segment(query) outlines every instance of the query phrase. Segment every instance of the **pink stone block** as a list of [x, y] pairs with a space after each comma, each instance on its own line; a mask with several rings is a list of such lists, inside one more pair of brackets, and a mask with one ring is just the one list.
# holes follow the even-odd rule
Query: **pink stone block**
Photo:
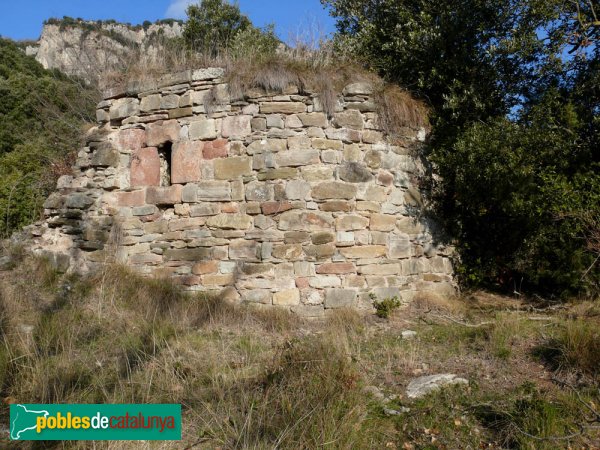
[[146, 132], [147, 146], [159, 146], [169, 141], [171, 142], [175, 142], [179, 140], [180, 130], [181, 128], [177, 120], [168, 120], [164, 121], [161, 121], [149, 124]]
[[148, 204], [161, 205], [172, 205], [177, 204], [182, 202], [182, 191], [183, 187], [180, 185], [174, 185], [167, 187], [149, 187], [146, 192], [146, 201]]
[[145, 148], [140, 148], [133, 153], [130, 172], [130, 183], [132, 187], [155, 186], [160, 186], [160, 168], [161, 164], [157, 148], [153, 147], [147, 147]]
[[205, 142], [203, 154], [204, 159], [211, 159], [227, 157], [229, 148], [228, 139], [217, 139], [213, 141]]
[[127, 152], [134, 152], [139, 149], [143, 147], [146, 143], [146, 131], [139, 129], [129, 129], [127, 130], [120, 130], [117, 135], [115, 143], [116, 148], [120, 151]]
[[247, 136], [252, 133], [251, 127], [251, 123], [252, 116], [246, 115], [240, 115], [238, 116], [228, 116], [223, 119], [222, 132], [222, 136], [226, 138], [232, 137], [233, 138], [242, 138]]
[[125, 192], [117, 192], [117, 206], [128, 207], [143, 206], [145, 203], [145, 198], [146, 194], [144, 190], [137, 190], [139, 191]]
[[203, 157], [203, 151], [204, 143], [201, 141], [182, 141], [173, 146], [171, 158], [171, 179], [172, 183], [184, 183], [200, 181], [201, 177], [201, 164]]

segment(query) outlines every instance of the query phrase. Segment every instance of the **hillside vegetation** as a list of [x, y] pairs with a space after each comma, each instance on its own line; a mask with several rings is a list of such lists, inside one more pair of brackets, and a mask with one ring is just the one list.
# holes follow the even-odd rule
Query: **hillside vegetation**
[[[181, 403], [183, 407], [183, 442], [159, 443], [147, 448], [333, 449], [502, 448], [544, 449], [567, 448], [597, 448], [600, 444], [600, 399], [597, 388], [600, 375], [599, 306], [582, 302], [556, 309], [539, 303], [534, 309], [514, 299], [478, 294], [451, 301], [421, 295], [409, 309], [394, 311], [388, 321], [343, 310], [332, 312], [324, 322], [305, 322], [283, 310], [244, 307], [201, 295], [186, 295], [168, 280], [148, 280], [131, 273], [127, 268], [109, 265], [93, 276], [62, 275], [55, 272], [46, 260], [22, 256], [15, 248], [9, 249], [16, 268], [0, 272], [0, 393], [5, 403]], [[418, 399], [408, 398], [405, 387], [414, 378], [435, 373], [455, 373], [469, 380], [469, 385], [448, 388]], [[38, 446], [24, 441], [9, 448], [58, 448], [140, 449], [140, 443], [45, 442]], [[416, 330], [414, 339], [402, 339], [401, 330]], [[7, 427], [7, 408], [2, 408], [1, 422]]]
[[597, 294], [600, 289], [600, 249], [594, 236], [600, 235], [600, 46], [599, 2], [587, 0], [446, 0], [433, 2], [425, 0], [322, 0], [337, 20], [336, 51], [361, 61], [386, 79], [399, 84], [426, 101], [431, 108], [432, 131], [428, 156], [437, 174], [426, 183], [432, 188], [436, 216], [455, 241], [460, 253], [459, 274], [464, 284], [561, 297], [577, 294]]
[[83, 135], [85, 124], [95, 120], [94, 110], [98, 97], [95, 91], [55, 71], [47, 71], [32, 57], [27, 56], [11, 41], [0, 38], [0, 237], [5, 237], [22, 226], [40, 218], [42, 202], [55, 187], [57, 178], [61, 175], [69, 173]]

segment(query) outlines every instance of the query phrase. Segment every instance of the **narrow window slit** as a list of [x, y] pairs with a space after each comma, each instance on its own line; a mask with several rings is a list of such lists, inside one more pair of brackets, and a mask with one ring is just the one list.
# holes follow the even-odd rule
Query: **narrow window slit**
[[160, 161], [160, 186], [166, 187], [171, 185], [172, 149], [172, 142], [167, 141], [158, 148], [158, 150]]

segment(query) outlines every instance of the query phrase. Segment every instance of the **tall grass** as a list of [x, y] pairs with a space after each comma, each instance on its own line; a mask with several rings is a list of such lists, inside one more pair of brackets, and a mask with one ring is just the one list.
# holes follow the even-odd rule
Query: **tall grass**
[[[0, 369], [1, 395], [7, 402], [36, 403], [181, 403], [184, 408], [184, 435], [188, 441], [205, 440], [211, 447], [236, 448], [315, 448], [328, 443], [335, 448], [368, 447], [374, 433], [360, 431], [367, 426], [367, 408], [360, 386], [361, 375], [350, 358], [348, 333], [356, 329], [337, 316], [324, 334], [307, 336], [302, 332], [303, 322], [284, 310], [257, 310], [226, 302], [218, 298], [186, 293], [169, 280], [143, 278], [124, 267], [111, 264], [95, 276], [60, 275], [43, 259], [25, 258], [16, 270], [1, 273], [0, 282]], [[4, 408], [0, 419], [7, 424], [7, 412]], [[360, 319], [352, 315], [357, 328]]]

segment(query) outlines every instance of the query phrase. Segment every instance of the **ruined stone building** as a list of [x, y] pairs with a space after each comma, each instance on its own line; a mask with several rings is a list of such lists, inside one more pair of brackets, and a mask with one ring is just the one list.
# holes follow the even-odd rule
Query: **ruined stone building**
[[318, 95], [290, 86], [281, 94], [250, 88], [242, 100], [231, 99], [222, 69], [201, 69], [165, 76], [156, 83], [139, 83], [124, 91], [113, 91], [97, 107], [97, 127], [90, 131], [87, 145], [80, 150], [73, 174], [60, 178], [57, 191], [45, 203], [46, 222], [27, 228], [34, 240], [34, 250], [48, 254], [56, 263], [80, 271], [93, 270], [108, 261], [121, 262], [148, 276], [175, 278], [190, 290], [218, 292], [231, 300], [284, 307], [307, 316], [321, 316], [325, 309], [342, 307], [371, 308], [372, 294], [379, 298], [396, 297], [408, 303], [418, 291], [453, 292], [451, 249], [435, 241], [431, 225], [420, 216], [422, 201], [415, 182], [423, 168], [414, 151], [424, 138], [424, 130], [407, 130], [404, 140], [391, 142], [379, 128], [370, 84], [356, 82], [345, 87], [332, 114], [324, 112]]

